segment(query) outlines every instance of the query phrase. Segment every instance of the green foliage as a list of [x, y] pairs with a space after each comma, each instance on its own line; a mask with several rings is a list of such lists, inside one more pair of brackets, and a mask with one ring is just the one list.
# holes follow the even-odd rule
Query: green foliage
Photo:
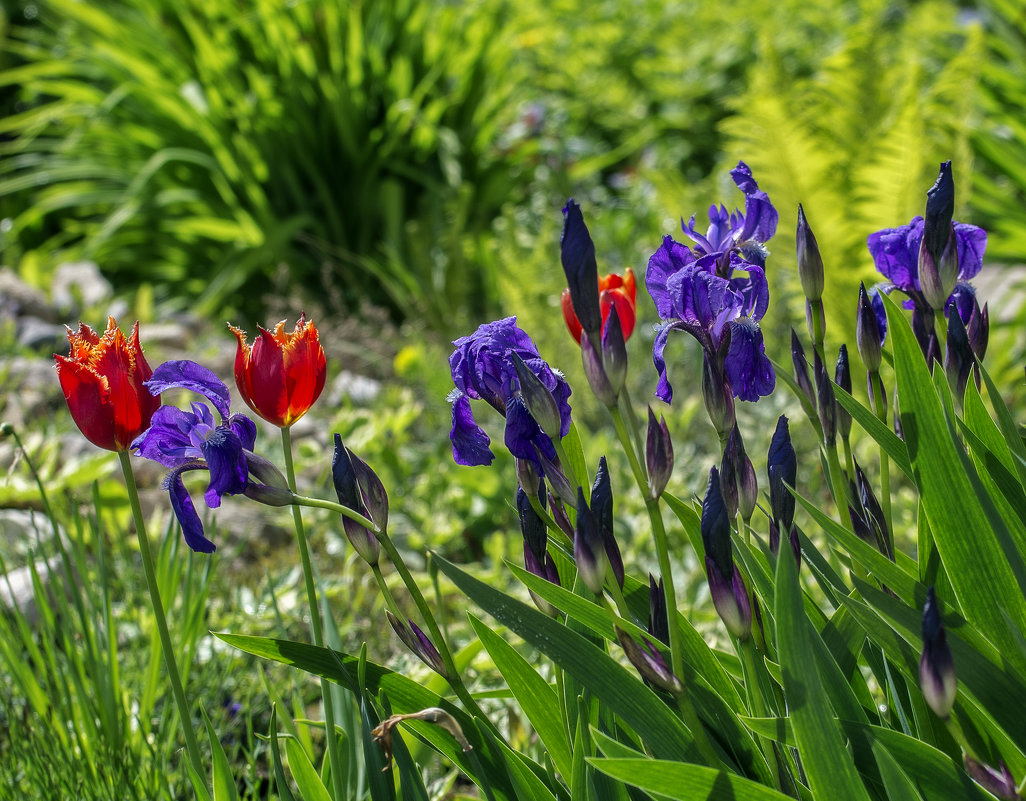
[[1026, 201], [1026, 126], [1017, 112], [1026, 102], [1026, 89], [1018, 78], [1026, 67], [1026, 21], [1018, 4], [1012, 0], [986, 0], [981, 5], [989, 32], [986, 42], [987, 50], [981, 73], [982, 120], [972, 137], [973, 148], [982, 163], [972, 203], [984, 226], [992, 233], [988, 251], [995, 258], [1011, 261], [1022, 261], [1026, 256], [1026, 222], [1022, 211]]
[[453, 306], [485, 313], [493, 299], [485, 274], [475, 280], [464, 253], [509, 197], [512, 161], [492, 149], [511, 88], [502, 4], [438, 4], [430, 1], [297, 3], [257, 2], [242, 9], [232, 2], [169, 3], [164, 0], [130, 0], [102, 6], [55, 0], [39, 5], [39, 26], [18, 29], [10, 48], [25, 62], [0, 74], [2, 86], [21, 86], [25, 110], [0, 122], [5, 135], [0, 195], [14, 225], [4, 236], [16, 258], [40, 251], [46, 259], [93, 258], [123, 287], [147, 281], [174, 288], [176, 301], [210, 312], [256, 314], [271, 292], [298, 294], [299, 286], [335, 310], [358, 307], [360, 299], [436, 315]]
[[[985, 51], [981, 27], [958, 22], [955, 8], [947, 3], [895, 4], [881, 0], [861, 0], [846, 7], [845, 21], [824, 38], [809, 73], [798, 73], [778, 43], [791, 20], [767, 9], [753, 55], [759, 65], [744, 90], [728, 100], [734, 113], [721, 123], [725, 167], [744, 159], [780, 213], [780, 227], [770, 246], [778, 266], [793, 258], [797, 206], [800, 201], [818, 240], [826, 268], [825, 302], [831, 326], [827, 336], [854, 342], [854, 294], [861, 279], [870, 285], [878, 280], [866, 246], [866, 236], [873, 231], [903, 224], [924, 211], [925, 189], [933, 183], [939, 162], [954, 159], [961, 197], [968, 197], [972, 180], [968, 120], [975, 114], [974, 93]], [[793, 270], [777, 269], [769, 272], [774, 306], [787, 297], [788, 312], [774, 314], [775, 319], [800, 319], [805, 314]], [[964, 209], [956, 209], [956, 219], [967, 219]]]

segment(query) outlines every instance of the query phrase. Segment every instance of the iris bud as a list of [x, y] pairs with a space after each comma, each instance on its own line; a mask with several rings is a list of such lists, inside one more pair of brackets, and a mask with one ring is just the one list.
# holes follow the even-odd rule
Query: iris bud
[[946, 349], [944, 363], [945, 374], [952, 392], [959, 401], [964, 397], [965, 389], [971, 369], [975, 363], [975, 356], [971, 347], [966, 329], [957, 311], [953, 309], [948, 317]]
[[583, 490], [578, 487], [576, 532], [574, 540], [574, 555], [579, 574], [586, 587], [596, 595], [601, 595], [609, 564], [607, 555], [598, 524], [584, 499]]
[[824, 287], [824, 270], [823, 263], [815, 236], [805, 217], [803, 207], [799, 203], [796, 240], [797, 244], [797, 258], [798, 272], [803, 291], [807, 299], [811, 301], [819, 300], [822, 296]]
[[613, 524], [613, 502], [610, 479], [605, 457], [601, 456], [591, 492], [591, 507], [594, 520], [598, 526], [611, 571], [618, 585], [622, 589], [624, 585], [625, 572], [621, 553], [614, 535]]
[[674, 462], [673, 446], [665, 419], [662, 414], [657, 424], [653, 411], [649, 405], [648, 410], [648, 425], [646, 441], [646, 463], [648, 478], [648, 485], [650, 496], [654, 499], [658, 499], [665, 488], [672, 473]]
[[923, 295], [928, 305], [935, 310], [943, 309], [957, 282], [958, 270], [958, 259], [956, 241], [952, 219], [954, 208], [954, 185], [950, 161], [941, 164], [939, 175], [935, 183], [928, 192], [922, 242], [919, 255], [919, 277]]
[[406, 623], [400, 620], [391, 612], [386, 609], [386, 616], [394, 631], [408, 648], [430, 668], [443, 677], [447, 677], [447, 672], [443, 661], [437, 649], [424, 632], [411, 620]]
[[614, 396], [618, 396], [624, 385], [628, 366], [628, 361], [624, 336], [616, 305], [609, 306], [609, 311], [602, 330], [601, 343], [602, 361], [605, 374]]
[[1011, 800], [1020, 798], [1014, 778], [1004, 762], [1000, 762], [1000, 771], [965, 754], [964, 759], [964, 765], [967, 773], [971, 777], [986, 790], [998, 798]]
[[714, 466], [710, 472], [709, 481], [702, 508], [701, 531], [705, 553], [706, 573], [714, 606], [728, 630], [734, 636], [744, 641], [751, 633], [751, 607], [746, 587], [739, 571], [733, 560], [730, 522], [720, 488], [720, 478], [717, 470]]
[[923, 652], [920, 662], [920, 677], [921, 687], [925, 700], [939, 718], [946, 719], [950, 714], [956, 695], [957, 683], [950, 649], [946, 642], [945, 631], [940, 615], [933, 587], [929, 587], [922, 619]]
[[606, 406], [611, 408], [617, 404], [617, 393], [610, 381], [602, 362], [601, 354], [597, 352], [588, 337], [582, 335], [581, 344], [582, 360], [585, 374], [592, 390], [597, 399]]
[[[367, 465], [344, 446], [340, 435], [336, 433], [334, 437], [335, 444], [332, 465], [332, 480], [340, 504], [369, 518], [383, 531], [387, 522], [387, 497], [380, 482]], [[361, 558], [371, 565], [377, 564], [380, 552], [380, 544], [374, 534], [364, 526], [343, 515], [342, 520], [344, 531], [348, 539]], [[375, 509], [379, 519], [375, 519], [368, 507], [367, 498], [373, 494]], [[361, 480], [372, 487], [369, 494], [361, 484]]]
[[833, 392], [833, 387], [825, 366], [817, 349], [814, 353], [814, 372], [817, 394], [819, 418], [822, 428], [824, 441], [829, 447], [834, 443], [836, 435], [836, 424], [837, 420], [836, 401]]
[[794, 375], [796, 383], [807, 399], [810, 407], [815, 407], [815, 395], [808, 370], [808, 364], [803, 346], [795, 330], [791, 328], [791, 352]]
[[[560, 584], [558, 572], [552, 559], [547, 550], [547, 530], [544, 522], [531, 504], [531, 497], [520, 487], [517, 492], [516, 500], [518, 515], [524, 540], [524, 556], [525, 566], [528, 572], [545, 579], [558, 586]], [[559, 611], [531, 590], [529, 592], [536, 605], [544, 614], [554, 617]], [[545, 495], [539, 492], [539, 500], [543, 509], [545, 502]], [[543, 487], [539, 482], [539, 490]]]
[[657, 581], [650, 573], [649, 577], [650, 581], [649, 596], [650, 603], [648, 623], [648, 632], [662, 643], [669, 645], [669, 619], [663, 582], [662, 577]]
[[982, 362], [987, 348], [989, 336], [989, 316], [988, 303], [981, 308], [974, 297], [974, 306], [967, 325], [967, 333], [971, 347], [978, 361]]
[[516, 371], [521, 393], [528, 411], [546, 435], [556, 443], [560, 441], [561, 418], [558, 406], [552, 394], [537, 375], [527, 366], [523, 359], [514, 349], [509, 352]]
[[[738, 495], [737, 462], [739, 458], [733, 432], [737, 430], [736, 423], [726, 445], [721, 461], [720, 470], [720, 489], [729, 519], [733, 519], [737, 516], [738, 508]], [[732, 447], [732, 438], [735, 443]]]
[[[850, 395], [852, 391], [852, 385], [849, 361], [846, 345], [842, 344], [839, 349], [838, 358], [835, 369], [835, 383]], [[849, 438], [852, 423], [852, 416], [837, 401], [835, 395], [834, 400], [837, 427], [843, 439]]]
[[680, 680], [673, 674], [662, 653], [650, 641], [644, 640], [644, 648], [638, 645], [629, 634], [618, 626], [615, 626], [615, 634], [628, 659], [646, 681], [659, 688], [675, 696], [680, 695], [684, 689]]
[[882, 352], [883, 336], [875, 310], [865, 289], [864, 283], [860, 283], [856, 323], [856, 342], [859, 353], [866, 368], [871, 373], [879, 371], [882, 360]]
[[790, 440], [787, 417], [780, 415], [768, 452], [767, 459], [772, 516], [785, 530], [789, 529], [793, 521], [795, 508], [795, 499], [788, 490], [787, 486], [795, 487], [797, 475], [797, 463], [796, 454]]
[[561, 260], [570, 293], [573, 308], [584, 331], [590, 335], [599, 333], [602, 323], [599, 298], [597, 265], [594, 246], [579, 206], [571, 198], [563, 210], [564, 222], [561, 237]]

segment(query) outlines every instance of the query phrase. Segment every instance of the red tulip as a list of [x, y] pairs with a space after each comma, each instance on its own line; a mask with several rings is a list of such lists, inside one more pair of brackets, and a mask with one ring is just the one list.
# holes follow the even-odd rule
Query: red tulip
[[246, 342], [246, 334], [242, 330], [229, 326], [238, 339], [238, 347], [234, 369], [236, 383], [243, 399], [262, 418], [281, 428], [288, 427], [305, 414], [320, 395], [325, 383], [326, 361], [316, 328], [301, 315], [293, 332], [286, 335], [283, 320], [271, 332], [259, 327], [259, 334], [251, 348]]
[[[599, 279], [599, 298], [602, 321], [604, 326], [611, 307], [615, 305], [625, 341], [629, 338], [634, 329], [636, 317], [636, 286], [633, 271], [628, 266], [623, 276], [616, 274], [609, 274]], [[573, 306], [569, 289], [564, 289], [561, 299], [562, 311], [571, 336], [579, 343], [582, 331], [582, 326], [578, 319]]]
[[130, 339], [126, 339], [113, 317], [108, 317], [107, 327], [102, 337], [82, 322], [77, 333], [68, 328], [68, 339], [71, 349], [70, 356], [55, 355], [57, 375], [73, 418], [88, 441], [102, 448], [114, 451], [127, 450], [134, 439], [149, 427], [151, 418], [161, 404], [160, 398], [153, 396], [143, 384], [153, 374], [143, 355], [138, 336], [138, 321], [134, 325]]

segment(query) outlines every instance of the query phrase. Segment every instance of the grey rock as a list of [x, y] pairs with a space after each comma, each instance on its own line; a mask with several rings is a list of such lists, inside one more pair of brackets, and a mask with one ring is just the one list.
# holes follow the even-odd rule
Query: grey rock
[[58, 322], [58, 316], [42, 291], [26, 283], [11, 269], [3, 266], [0, 270], [0, 318], [14, 319], [23, 316], [32, 316], [51, 322]]
[[68, 349], [65, 327], [44, 320], [34, 316], [22, 316], [16, 322], [16, 338], [19, 346], [38, 351], [47, 355], [57, 352], [67, 353]]
[[62, 311], [70, 313], [80, 312], [104, 305], [113, 297], [113, 286], [102, 274], [97, 264], [90, 261], [60, 263], [55, 271], [53, 282], [53, 301], [55, 306]]

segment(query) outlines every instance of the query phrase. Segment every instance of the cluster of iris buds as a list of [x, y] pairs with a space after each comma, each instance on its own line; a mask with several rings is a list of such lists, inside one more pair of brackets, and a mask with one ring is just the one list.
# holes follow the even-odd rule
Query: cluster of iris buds
[[[249, 409], [282, 431], [285, 472], [255, 451], [256, 424], [230, 408], [228, 387], [209, 370], [191, 361], [172, 361], [151, 370], [142, 353], [137, 323], [127, 338], [111, 317], [102, 336], [84, 324], [69, 334], [70, 356], [56, 356], [57, 373], [73, 418], [90, 442], [119, 454], [130, 487], [129, 451], [168, 467], [165, 487], [188, 546], [202, 553], [214, 551], [182, 478], [189, 470], [209, 473], [204, 503], [215, 509], [225, 496], [244, 496], [271, 506], [292, 506], [309, 595], [315, 644], [323, 640], [300, 506], [339, 511], [346, 538], [380, 581], [390, 625], [409, 650], [448, 681], [465, 705], [477, 707], [461, 680], [443, 635], [387, 534], [388, 494], [376, 473], [335, 435], [331, 474], [338, 503], [307, 498], [297, 493], [288, 431], [315, 403], [325, 384], [326, 360], [314, 325], [301, 316], [293, 332], [261, 329], [252, 346], [236, 327], [235, 385]], [[747, 569], [735, 559], [732, 536], [758, 537], [753, 519], [759, 506], [759, 479], [743, 442], [735, 401], [754, 402], [774, 391], [779, 373], [766, 354], [760, 322], [768, 309], [767, 244], [777, 229], [778, 213], [742, 162], [730, 174], [744, 197], [744, 212], [711, 206], [707, 231], [697, 231], [694, 217], [681, 227], [691, 246], [666, 237], [650, 258], [644, 281], [660, 319], [651, 357], [659, 378], [654, 395], [668, 404], [673, 400], [666, 349], [671, 331], [685, 331], [702, 347], [702, 397], [723, 451], [721, 461], [710, 467], [699, 519], [704, 561], [711, 600], [747, 668], [760, 671], [771, 653]], [[471, 401], [483, 401], [504, 419], [503, 444], [516, 459], [516, 500], [526, 570], [555, 585], [569, 585], [553, 557], [554, 548], [573, 561], [579, 583], [602, 604], [608, 594], [626, 619], [624, 565], [614, 532], [613, 486], [604, 456], [590, 482], [562, 448], [571, 427], [570, 387], [511, 316], [487, 324], [453, 342], [450, 440], [454, 461], [467, 467], [492, 463], [491, 438], [475, 417]], [[618, 625], [614, 630], [625, 655], [646, 682], [675, 698], [700, 750], [718, 760], [687, 695], [677, 626], [668, 623], [677, 606], [668, 542], [659, 507], [674, 469], [674, 448], [665, 418], [648, 408], [645, 435], [629, 399], [627, 342], [636, 328], [636, 289], [633, 271], [599, 277], [594, 246], [580, 207], [571, 199], [563, 210], [561, 260], [568, 285], [560, 301], [568, 330], [579, 346], [585, 374], [595, 396], [609, 411], [649, 515], [660, 576], [650, 576], [649, 636], [640, 642]], [[941, 364], [957, 398], [987, 348], [989, 318], [968, 281], [980, 270], [987, 234], [974, 226], [952, 222], [954, 185], [949, 161], [927, 195], [925, 218], [869, 236], [868, 247], [887, 283], [859, 291], [855, 335], [874, 412], [887, 423], [887, 393], [880, 373], [887, 330], [882, 295], [901, 292], [926, 363]], [[799, 334], [791, 329], [792, 378], [785, 376], [819, 438], [834, 501], [858, 535], [894, 560], [887, 455], [881, 452], [882, 504], [850, 449], [851, 416], [836, 397], [853, 389], [848, 351], [841, 345], [831, 378], [825, 356], [824, 262], [804, 209], [798, 206], [797, 262], [812, 353], [811, 369]], [[798, 463], [786, 416], [779, 417], [767, 454], [767, 550], [778, 560], [782, 541], [800, 566], [803, 535], [795, 522]], [[939, 719], [950, 717], [958, 684], [933, 588], [923, 610], [922, 692]], [[380, 573], [382, 549], [402, 576], [428, 630], [401, 614]], [[1005, 767], [994, 771], [967, 752], [965, 769], [987, 788], [1014, 786]], [[175, 389], [200, 394], [187, 411], [161, 402], [161, 394]], [[944, 355], [935, 328], [937, 314], [948, 318]], [[532, 591], [536, 606], [554, 618], [560, 611]], [[175, 681], [177, 669], [165, 635], [164, 658]], [[141, 544], [148, 561], [141, 517], [136, 518]], [[175, 692], [186, 722], [191, 719], [180, 692]], [[151, 581], [151, 596], [160, 610], [159, 594]], [[192, 736], [189, 758], [198, 761]], [[330, 692], [323, 697], [330, 720]], [[901, 435], [897, 408], [892, 423]]]

